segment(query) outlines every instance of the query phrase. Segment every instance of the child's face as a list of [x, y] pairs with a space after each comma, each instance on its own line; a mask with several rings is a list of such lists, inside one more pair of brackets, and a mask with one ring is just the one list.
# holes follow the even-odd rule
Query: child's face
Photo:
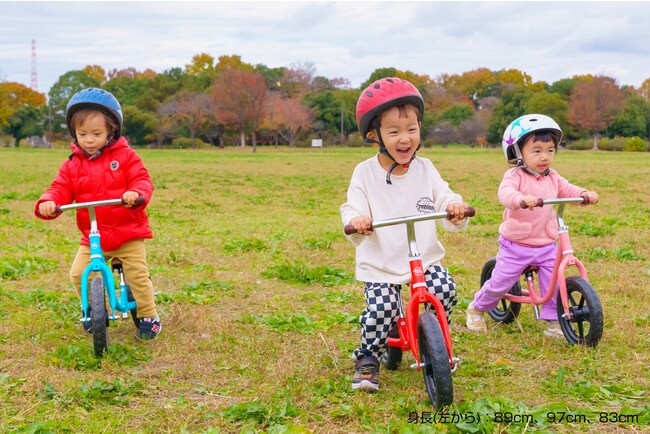
[[543, 142], [534, 139], [536, 137], [529, 137], [521, 151], [524, 163], [529, 167], [539, 174], [543, 174], [546, 170], [550, 168], [556, 153], [556, 148], [553, 141]]
[[[383, 141], [386, 148], [389, 153], [398, 164], [406, 164], [410, 162], [420, 143], [420, 123], [416, 111], [413, 107], [407, 105], [401, 114], [398, 107], [393, 107], [382, 114], [380, 122], [380, 130]], [[376, 133], [372, 131], [368, 134], [373, 140], [378, 140]]]
[[104, 115], [98, 111], [86, 117], [85, 119], [80, 125], [76, 126], [75, 130], [78, 144], [84, 151], [91, 155], [95, 154], [99, 150], [108, 142], [109, 132]]

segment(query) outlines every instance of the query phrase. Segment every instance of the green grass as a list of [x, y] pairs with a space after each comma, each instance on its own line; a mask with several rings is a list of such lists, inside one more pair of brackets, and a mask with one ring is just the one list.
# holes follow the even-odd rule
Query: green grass
[[597, 349], [575, 347], [542, 336], [543, 327], [525, 305], [515, 325], [492, 327], [488, 335], [471, 334], [464, 326], [464, 310], [478, 288], [481, 267], [497, 250], [496, 236], [502, 210], [495, 193], [506, 166], [500, 149], [434, 148], [418, 153], [432, 160], [452, 188], [478, 210], [465, 233], [439, 233], [448, 253], [444, 261], [457, 282], [460, 298], [451, 319], [455, 354], [463, 360], [454, 376], [454, 404], [446, 415], [432, 414], [420, 372], [407, 369], [414, 359], [407, 353], [403, 367], [393, 372], [383, 371], [378, 394], [352, 393], [350, 386], [353, 367], [349, 356], [359, 341], [358, 317], [365, 305], [361, 284], [354, 283], [354, 247], [343, 237], [339, 213], [354, 166], [374, 153], [370, 148], [299, 150], [258, 148], [258, 154], [236, 150], [172, 151], [139, 150], [157, 188], [148, 210], [155, 238], [147, 242], [148, 260], [165, 331], [156, 342], [136, 342], [130, 319], [110, 325], [110, 353], [100, 361], [93, 356], [91, 338], [80, 331], [78, 303], [67, 277], [79, 238], [72, 213], [46, 223], [33, 217], [34, 202], [53, 179], [67, 151], [0, 148], [0, 433], [89, 433], [113, 431], [145, 433], [494, 433], [649, 432], [650, 394], [650, 292], [650, 154], [561, 151], [554, 166], [573, 183], [598, 191], [602, 202], [592, 207], [570, 207], [565, 213], [576, 255], [583, 260], [604, 307], [605, 332]]

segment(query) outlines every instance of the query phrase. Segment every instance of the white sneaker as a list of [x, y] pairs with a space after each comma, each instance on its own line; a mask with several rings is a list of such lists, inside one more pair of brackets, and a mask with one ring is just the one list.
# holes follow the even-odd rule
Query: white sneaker
[[467, 316], [466, 325], [468, 329], [472, 331], [487, 332], [487, 328], [483, 312], [473, 309], [470, 304], [466, 311]]
[[543, 334], [550, 337], [557, 338], [564, 338], [564, 336], [563, 332], [559, 323], [559, 321], [547, 321], [547, 327], [544, 331]]

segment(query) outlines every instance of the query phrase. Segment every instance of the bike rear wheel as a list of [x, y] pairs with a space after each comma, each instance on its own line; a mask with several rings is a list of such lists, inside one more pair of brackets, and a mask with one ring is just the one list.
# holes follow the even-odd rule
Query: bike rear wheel
[[432, 312], [423, 312], [418, 319], [418, 339], [419, 353], [425, 385], [428, 395], [432, 405], [435, 409], [439, 409], [453, 402], [453, 387], [450, 361], [445, 342], [437, 317]]
[[[501, 299], [497, 307], [488, 312], [489, 315], [494, 321], [506, 324], [512, 323], [517, 317], [521, 309], [521, 304], [503, 299]], [[481, 273], [480, 286], [482, 287], [486, 281], [490, 279], [494, 268], [496, 264], [496, 258], [490, 258], [485, 264]], [[510, 289], [508, 293], [519, 297], [522, 294], [520, 282], [516, 282]]]
[[[387, 370], [397, 370], [401, 364], [403, 355], [402, 349], [400, 348], [388, 346], [387, 350], [382, 356], [381, 361], [384, 366]], [[393, 338], [399, 338], [399, 333], [396, 323], [393, 328], [389, 331], [388, 337]]]
[[104, 286], [102, 277], [97, 276], [91, 282], [91, 308], [90, 312], [92, 324], [94, 352], [96, 357], [101, 357], [108, 349], [108, 316], [106, 308], [106, 304]]
[[564, 313], [560, 294], [558, 291], [557, 309], [559, 322], [562, 330], [567, 341], [572, 345], [580, 344], [590, 347], [596, 347], [602, 336], [603, 330], [603, 315], [601, 303], [595, 290], [587, 281], [580, 277], [576, 276], [571, 276], [566, 279], [568, 306], [571, 318], [570, 321], [563, 317]]

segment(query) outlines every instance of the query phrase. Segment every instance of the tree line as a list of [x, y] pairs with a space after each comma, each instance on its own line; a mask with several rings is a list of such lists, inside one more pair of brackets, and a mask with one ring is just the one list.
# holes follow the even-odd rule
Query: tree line
[[360, 90], [379, 78], [393, 76], [407, 79], [416, 85], [424, 97], [426, 108], [422, 130], [425, 143], [449, 144], [458, 143], [474, 146], [500, 145], [501, 133], [513, 119], [527, 113], [543, 113], [555, 119], [563, 129], [567, 143], [592, 137], [596, 147], [598, 137], [634, 137], [646, 140], [650, 135], [650, 77], [639, 88], [618, 85], [615, 79], [606, 76], [576, 75], [550, 84], [542, 81], [533, 82], [529, 75], [516, 69], [495, 71], [480, 68], [459, 74], [443, 74], [434, 78], [392, 68], [377, 68], [359, 88], [352, 88], [348, 79], [317, 76], [313, 65], [308, 63], [276, 68], [246, 63], [237, 55], [212, 56], [202, 52], [194, 56], [189, 64], [157, 73], [149, 69], [142, 71], [130, 68], [105, 71], [101, 66], [93, 65], [63, 74], [45, 95], [18, 83], [0, 81], [0, 127], [5, 137], [11, 137], [14, 145], [29, 136], [45, 136], [49, 142], [69, 139], [65, 122], [65, 108], [70, 97], [80, 90], [89, 87], [101, 87], [113, 93], [121, 103], [124, 114], [123, 133], [133, 146], [163, 147], [238, 146], [280, 145], [297, 146], [319, 137], [326, 144], [359, 145], [363, 142], [356, 129], [355, 106]]

